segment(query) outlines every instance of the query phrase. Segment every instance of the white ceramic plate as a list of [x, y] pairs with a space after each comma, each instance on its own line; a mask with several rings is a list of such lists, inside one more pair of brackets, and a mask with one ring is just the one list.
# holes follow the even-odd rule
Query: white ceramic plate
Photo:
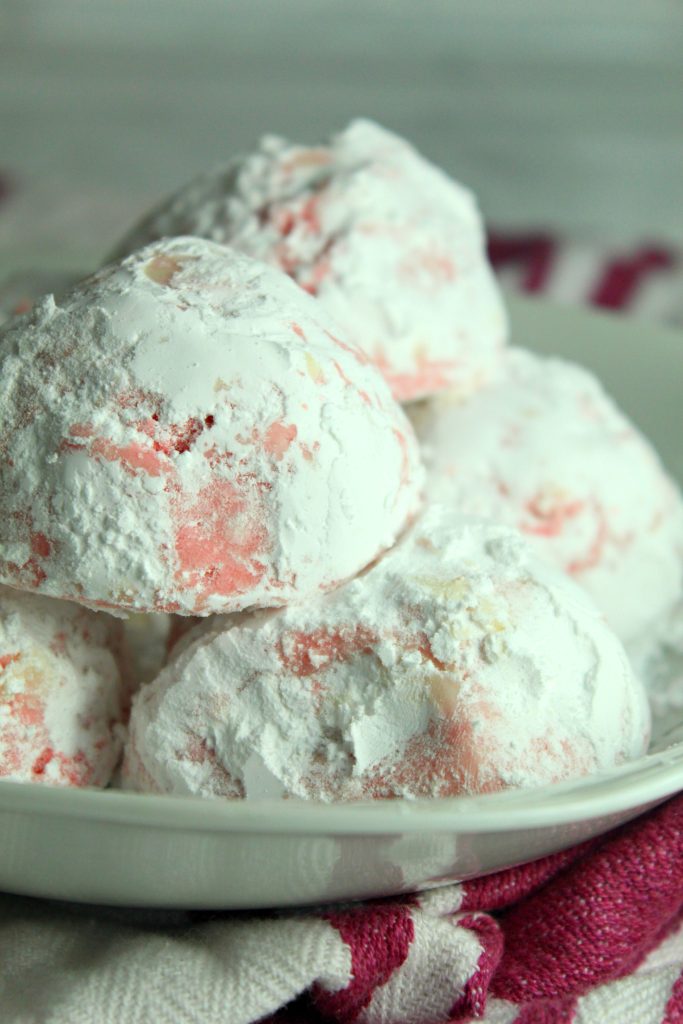
[[[524, 792], [419, 802], [397, 801], [330, 806], [295, 802], [227, 802], [110, 792], [50, 789], [43, 786], [0, 782], [0, 890], [96, 903], [159, 907], [242, 908], [295, 905], [395, 894], [490, 872], [554, 852], [625, 822], [683, 787], [683, 743], [598, 776]], [[683, 481], [683, 336], [640, 323], [519, 300], [510, 300], [515, 343], [573, 358], [595, 370], [617, 400], [655, 443], [669, 469]]]

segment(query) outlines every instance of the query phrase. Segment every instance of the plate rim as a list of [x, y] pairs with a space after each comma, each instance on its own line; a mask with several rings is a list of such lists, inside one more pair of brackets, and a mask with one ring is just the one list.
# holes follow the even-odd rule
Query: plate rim
[[142, 826], [169, 831], [195, 830], [226, 833], [349, 835], [428, 832], [482, 832], [493, 833], [558, 826], [619, 813], [658, 802], [683, 788], [683, 741], [612, 769], [585, 777], [525, 790], [509, 790], [491, 794], [418, 800], [397, 799], [329, 804], [302, 800], [276, 800], [232, 801], [224, 799], [52, 786], [36, 783], [0, 780], [0, 813], [81, 819], [107, 824]]

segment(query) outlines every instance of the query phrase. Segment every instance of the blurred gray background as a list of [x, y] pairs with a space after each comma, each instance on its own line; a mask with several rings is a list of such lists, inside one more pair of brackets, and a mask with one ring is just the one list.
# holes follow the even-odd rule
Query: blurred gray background
[[0, 170], [8, 194], [0, 210], [0, 272], [25, 266], [86, 267], [99, 260], [130, 221], [147, 206], [197, 172], [250, 145], [265, 131], [275, 131], [311, 142], [363, 113], [408, 136], [423, 152], [476, 190], [487, 219], [498, 226], [558, 228], [577, 234], [683, 242], [683, 3], [671, 0], [301, 0], [0, 0]]

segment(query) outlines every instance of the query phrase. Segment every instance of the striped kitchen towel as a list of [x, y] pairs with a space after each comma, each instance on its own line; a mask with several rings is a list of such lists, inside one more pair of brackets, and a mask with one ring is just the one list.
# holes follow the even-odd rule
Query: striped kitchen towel
[[499, 1024], [679, 1024], [683, 1019], [683, 796], [678, 796], [636, 821], [582, 846], [494, 875], [408, 897], [312, 911], [263, 914], [153, 913], [82, 908], [8, 896], [0, 897], [0, 994], [3, 1024], [150, 1024], [247, 1024], [263, 1020], [270, 1024], [437, 1024], [474, 1021]]

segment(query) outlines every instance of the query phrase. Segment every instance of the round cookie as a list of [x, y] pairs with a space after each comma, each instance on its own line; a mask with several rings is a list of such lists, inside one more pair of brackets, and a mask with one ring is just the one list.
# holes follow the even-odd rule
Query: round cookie
[[202, 239], [178, 239], [157, 243], [80, 283], [57, 304], [50, 295], [0, 334], [0, 579], [14, 586], [117, 611], [157, 611], [199, 615], [279, 604], [329, 588], [358, 571], [394, 541], [418, 506], [423, 474], [412, 428], [381, 377], [364, 356], [319, 322], [320, 306], [281, 273], [228, 248]]
[[520, 349], [508, 350], [503, 373], [496, 383], [464, 404], [455, 396], [441, 396], [412, 408], [410, 414], [421, 441], [428, 470], [428, 492], [431, 500], [446, 503], [457, 513], [485, 517], [520, 528], [540, 556], [571, 575], [590, 593], [614, 630], [625, 642], [649, 633], [675, 603], [683, 588], [683, 501], [663, 469], [654, 450], [606, 395], [598, 381], [587, 370], [562, 360], [540, 357]]
[[625, 652], [587, 596], [568, 579], [533, 558], [518, 532], [486, 522], [460, 520], [447, 508], [432, 507], [413, 529], [366, 573], [318, 601], [274, 611], [203, 621], [153, 683], [143, 686], [134, 699], [123, 771], [126, 788], [215, 797], [295, 797], [325, 801], [396, 797], [435, 797], [531, 786], [594, 772], [645, 752], [650, 720], [643, 689], [632, 674]]
[[482, 221], [472, 194], [420, 156], [406, 141], [371, 122], [357, 119], [323, 146], [301, 146], [275, 136], [264, 137], [256, 151], [190, 183], [145, 219], [118, 247], [121, 254], [164, 236], [191, 234], [210, 238], [280, 267], [321, 303], [325, 316], [331, 315], [351, 341], [363, 349], [382, 371], [399, 401], [409, 401], [449, 387], [467, 395], [491, 377], [508, 332], [503, 304], [487, 261]]
[[121, 624], [112, 618], [68, 603], [0, 587], [0, 777], [16, 781], [41, 782], [64, 786], [107, 786], [118, 760], [122, 742], [122, 724], [130, 696], [119, 671]]

